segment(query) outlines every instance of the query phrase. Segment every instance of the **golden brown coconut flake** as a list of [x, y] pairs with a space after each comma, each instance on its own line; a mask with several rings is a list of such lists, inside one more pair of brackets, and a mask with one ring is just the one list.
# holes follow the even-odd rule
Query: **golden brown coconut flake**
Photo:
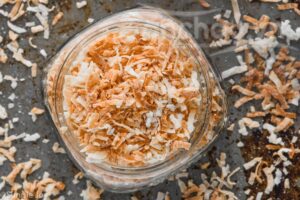
[[278, 4], [277, 7], [278, 10], [284, 10], [297, 9], [298, 8], [298, 4], [296, 3], [285, 3], [283, 4]]
[[101, 189], [95, 188], [90, 181], [87, 181], [86, 184], [86, 189], [82, 191], [80, 195], [83, 199], [84, 200], [96, 200], [101, 199], [101, 196], [104, 191]]
[[37, 107], [33, 107], [30, 112], [31, 113], [36, 115], [40, 115], [44, 113], [45, 111], [46, 110]]
[[1, 47], [0, 50], [0, 63], [6, 64], [5, 63], [7, 62], [8, 58], [7, 54], [5, 52]]
[[246, 117], [251, 118], [262, 117], [266, 116], [266, 112], [261, 111], [257, 111], [255, 112], [248, 112], [246, 115]]
[[53, 25], [51, 26], [54, 26], [63, 18], [64, 14], [64, 13], [60, 11], [60, 12], [57, 13], [54, 17], [51, 24]]
[[294, 124], [294, 120], [291, 119], [287, 117], [286, 117], [276, 126], [275, 131], [278, 132], [285, 131]]
[[209, 3], [205, 0], [199, 0], [199, 4], [202, 5], [200, 6], [206, 9], [209, 9], [211, 7]]

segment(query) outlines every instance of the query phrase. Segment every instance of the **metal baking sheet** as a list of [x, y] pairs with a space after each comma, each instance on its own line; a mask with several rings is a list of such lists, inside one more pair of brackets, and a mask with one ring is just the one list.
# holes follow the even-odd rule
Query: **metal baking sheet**
[[[14, 130], [10, 133], [19, 134], [23, 132], [32, 133], [37, 132], [41, 134], [41, 139], [33, 143], [26, 143], [19, 141], [14, 143], [17, 149], [16, 162], [26, 161], [32, 157], [42, 159], [43, 163], [42, 168], [38, 173], [34, 173], [31, 177], [34, 178], [41, 177], [43, 171], [49, 172], [53, 178], [60, 180], [66, 183], [66, 189], [63, 195], [68, 199], [82, 199], [79, 195], [85, 187], [85, 180], [76, 185], [72, 184], [73, 176], [78, 171], [66, 155], [52, 153], [51, 147], [57, 140], [55, 130], [47, 115], [40, 116], [34, 124], [28, 114], [33, 106], [43, 107], [42, 82], [42, 71], [48, 60], [43, 59], [36, 51], [29, 47], [27, 42], [30, 35], [26, 35], [20, 40], [20, 44], [25, 50], [25, 57], [38, 62], [38, 77], [32, 80], [30, 69], [10, 59], [7, 64], [0, 64], [2, 74], [9, 74], [15, 77], [27, 79], [19, 84], [15, 90], [10, 89], [10, 82], [5, 82], [0, 84], [0, 89], [3, 93], [0, 99], [0, 105], [7, 105], [10, 101], [6, 99], [12, 92], [16, 94], [17, 98], [14, 102], [16, 106], [12, 109], [8, 109], [9, 118], [16, 117], [20, 117], [20, 122], [16, 124]], [[50, 5], [57, 5], [65, 14], [64, 19], [60, 22], [51, 31], [51, 35], [49, 40], [44, 40], [41, 34], [37, 34], [32, 41], [40, 47], [45, 49], [49, 57], [53, 56], [59, 47], [73, 35], [88, 25], [87, 21], [89, 17], [99, 20], [119, 11], [140, 5], [149, 5], [162, 8], [171, 11], [178, 19], [187, 24], [193, 25], [190, 29], [191, 33], [197, 36], [197, 40], [201, 45], [216, 67], [221, 71], [238, 64], [235, 58], [235, 53], [228, 49], [210, 49], [207, 45], [213, 38], [206, 37], [201, 30], [197, 30], [197, 24], [206, 24], [209, 29], [214, 23], [213, 16], [228, 9], [231, 9], [231, 1], [227, 0], [208, 0], [213, 7], [209, 10], [203, 10], [200, 6], [197, 0], [157, 0], [153, 1], [115, 0], [100, 1], [88, 0], [88, 6], [82, 9], [76, 9], [76, 0], [50, 0]], [[204, 158], [189, 168], [189, 178], [193, 179], [196, 184], [201, 182], [200, 175], [202, 172], [199, 167], [199, 163], [205, 162], [209, 159], [213, 164], [210, 170], [217, 170], [216, 164], [214, 161], [221, 151], [228, 154], [228, 162], [232, 169], [242, 165], [244, 161], [241, 150], [236, 146], [236, 142], [240, 137], [237, 132], [231, 133], [223, 131], [217, 141]], [[241, 11], [244, 14], [249, 14], [255, 17], [259, 17], [263, 14], [267, 14], [273, 19], [278, 22], [284, 19], [290, 19], [293, 25], [300, 25], [299, 17], [290, 12], [277, 12], [273, 5], [269, 4], [263, 4], [256, 2], [251, 4], [246, 0], [239, 0]], [[176, 182], [167, 180], [165, 182], [150, 188], [146, 188], [141, 191], [134, 193], [139, 199], [148, 200], [156, 199], [158, 191], [164, 192], [168, 191], [172, 200], [178, 200], [182, 198]], [[229, 122], [235, 122], [242, 116], [245, 110], [237, 110], [232, 108], [233, 102], [237, 99], [237, 95], [230, 95], [229, 85], [225, 83], [225, 89], [228, 95], [229, 103]], [[246, 199], [243, 190], [246, 183], [246, 179], [243, 171], [239, 171], [235, 179], [238, 184], [234, 192], [237, 194], [238, 198], [242, 200]], [[132, 194], [115, 194], [108, 192], [104, 192], [103, 199], [108, 200], [129, 200]], [[8, 30], [5, 20], [0, 15], [0, 32], [3, 36]], [[10, 170], [8, 161], [0, 169], [0, 176], [6, 175]], [[300, 43], [293, 43], [294, 54], [299, 54]], [[48, 144], [41, 143], [44, 138], [51, 139]], [[200, 12], [196, 16], [187, 14], [193, 11], [195, 13]], [[69, 190], [73, 193], [69, 196], [66, 194]], [[24, 22], [21, 18], [16, 24]], [[4, 44], [8, 43], [8, 39], [4, 39]], [[31, 15], [32, 20], [36, 21], [35, 17]], [[0, 121], [1, 127], [5, 121]], [[8, 192], [8, 187], [3, 190]], [[0, 196], [4, 193], [0, 191]]]

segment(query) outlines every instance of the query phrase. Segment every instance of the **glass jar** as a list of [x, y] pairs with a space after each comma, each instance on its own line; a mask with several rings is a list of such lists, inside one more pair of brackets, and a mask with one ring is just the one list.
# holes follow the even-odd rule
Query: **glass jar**
[[[185, 168], [202, 157], [207, 148], [217, 137], [226, 120], [226, 114], [227, 112], [225, 95], [219, 83], [220, 79], [215, 72], [197, 43], [183, 26], [183, 25], [163, 11], [158, 9], [146, 7], [124, 11], [104, 19], [93, 24], [71, 38], [58, 52], [50, 61], [47, 66], [44, 81], [44, 89], [45, 101], [51, 117], [57, 129], [59, 137], [64, 144], [70, 157], [79, 169], [83, 171], [86, 177], [92, 180], [103, 189], [118, 192], [130, 192], [138, 190], [147, 186], [152, 186], [161, 182], [170, 176]], [[149, 165], [134, 167], [114, 166], [108, 163], [95, 164], [87, 162], [77, 139], [72, 133], [72, 129], [69, 127], [64, 114], [63, 92], [64, 78], [73, 62], [84, 50], [88, 46], [104, 35], [114, 32], [119, 32], [124, 30], [135, 30], [139, 31], [144, 30], [166, 37], [175, 42], [180, 49], [193, 57], [197, 68], [202, 98], [199, 108], [199, 118], [194, 132], [190, 140], [191, 146], [188, 151], [179, 151], [170, 155], [162, 161]]]

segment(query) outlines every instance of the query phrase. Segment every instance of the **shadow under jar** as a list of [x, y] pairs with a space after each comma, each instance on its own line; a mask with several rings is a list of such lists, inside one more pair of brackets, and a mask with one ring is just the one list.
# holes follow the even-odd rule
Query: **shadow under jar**
[[[45, 101], [52, 119], [57, 129], [58, 134], [65, 146], [69, 156], [72, 160], [84, 173], [86, 177], [92, 180], [97, 184], [104, 189], [116, 192], [129, 192], [138, 190], [145, 187], [155, 185], [161, 182], [170, 176], [185, 168], [202, 157], [207, 148], [217, 137], [226, 120], [227, 109], [225, 95], [219, 84], [220, 79], [216, 74], [202, 51], [192, 37], [182, 25], [162, 10], [148, 8], [138, 8], [121, 12], [98, 22], [88, 27], [70, 39], [58, 52], [51, 60], [46, 69], [46, 75], [44, 79], [44, 85]], [[167, 41], [178, 51], [180, 55], [189, 59], [193, 66], [193, 70], [196, 74], [200, 97], [197, 103], [197, 109], [193, 130], [189, 135], [187, 142], [191, 145], [186, 149], [179, 148], [173, 151], [165, 152], [163, 156], [158, 159], [136, 164], [125, 164], [115, 159], [114, 163], [111, 159], [104, 159], [100, 162], [91, 162], [86, 151], [86, 146], [80, 142], [78, 131], [74, 125], [69, 119], [68, 106], [66, 102], [70, 100], [65, 93], [67, 83], [67, 79], [72, 73], [73, 67], [82, 61], [89, 50], [96, 43], [102, 39], [115, 34], [131, 34], [146, 35], [150, 38], [157, 38]], [[166, 64], [168, 64], [168, 58], [166, 58]], [[128, 40], [134, 40], [137, 38], [132, 38]]]

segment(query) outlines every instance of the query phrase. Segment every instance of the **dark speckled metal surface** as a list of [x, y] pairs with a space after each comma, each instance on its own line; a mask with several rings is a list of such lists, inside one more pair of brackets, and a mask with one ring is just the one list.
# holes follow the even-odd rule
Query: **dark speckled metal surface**
[[[16, 106], [12, 109], [8, 109], [9, 117], [20, 117], [20, 122], [15, 124], [15, 128], [10, 133], [19, 134], [23, 132], [32, 133], [37, 132], [41, 134], [41, 139], [33, 143], [26, 143], [19, 141], [14, 143], [17, 149], [16, 162], [27, 161], [30, 157], [38, 158], [43, 160], [42, 170], [32, 175], [31, 178], [41, 177], [43, 171], [49, 172], [51, 176], [66, 183], [65, 198], [74, 200], [81, 199], [79, 195], [81, 190], [85, 188], [85, 180], [76, 185], [72, 185], [72, 179], [77, 170], [66, 155], [52, 153], [51, 147], [57, 140], [54, 128], [47, 115], [40, 116], [34, 124], [28, 114], [33, 106], [43, 107], [43, 102], [41, 80], [41, 73], [47, 61], [43, 59], [37, 51], [28, 47], [28, 40], [29, 34], [25, 34], [20, 40], [20, 44], [25, 50], [25, 57], [26, 57], [38, 63], [38, 77], [34, 79], [31, 78], [30, 69], [10, 59], [7, 64], [0, 64], [0, 69], [3, 74], [9, 74], [15, 77], [27, 79], [25, 81], [19, 82], [19, 86], [13, 91], [10, 87], [10, 83], [6, 81], [0, 84], [0, 89], [3, 93], [0, 99], [0, 105], [6, 105], [10, 102], [6, 99], [12, 92], [16, 94], [17, 98], [14, 102]], [[75, 0], [50, 0], [50, 5], [55, 5], [65, 13], [64, 19], [51, 29], [51, 35], [49, 40], [47, 41], [42, 38], [42, 34], [38, 34], [34, 37], [33, 42], [47, 51], [49, 57], [55, 54], [56, 51], [68, 38], [88, 25], [87, 19], [90, 17], [98, 20], [124, 9], [130, 8], [139, 4], [146, 4], [162, 8], [167, 10], [180, 11], [198, 11], [203, 10], [196, 0], [169, 0], [139, 1], [127, 0], [129, 1], [117, 0], [88, 0], [88, 6], [82, 9], [76, 9]], [[240, 149], [235, 145], [239, 137], [236, 132], [229, 134], [224, 131], [206, 157], [188, 169], [189, 177], [193, 179], [195, 183], [200, 183], [200, 174], [199, 163], [209, 160], [214, 164], [210, 170], [216, 170], [215, 156], [219, 156], [219, 152], [223, 152], [227, 153], [229, 163], [232, 169], [242, 165], [244, 161]], [[294, 25], [300, 22], [300, 18], [290, 12], [278, 12], [273, 8], [276, 5], [255, 3], [251, 4], [245, 0], [239, 0], [242, 13], [258, 17], [265, 13], [277, 21], [284, 19], [291, 19]], [[221, 71], [237, 64], [235, 55], [232, 51], [214, 50], [208, 49], [207, 46], [209, 39], [200, 39], [199, 41], [215, 66]], [[177, 200], [181, 199], [180, 190], [175, 181], [166, 181], [160, 185], [134, 193], [139, 199], [148, 200], [156, 199], [158, 191], [165, 192], [169, 192], [172, 200]], [[230, 0], [208, 0], [212, 6], [212, 12], [199, 16], [199, 21], [210, 25], [214, 22], [212, 16], [231, 8]], [[238, 183], [235, 192], [240, 200], [246, 199], [243, 193], [243, 188], [246, 182], [244, 174], [241, 170], [234, 179]], [[229, 95], [229, 101], [230, 112], [229, 121], [234, 122], [240, 118], [245, 110], [238, 110], [232, 109], [232, 102], [237, 99], [237, 95]], [[106, 200], [129, 200], [132, 194], [113, 194], [106, 191], [102, 198]], [[1, 35], [6, 35], [7, 30], [6, 20], [0, 15], [0, 31]], [[0, 176], [6, 175], [11, 169], [7, 161], [0, 169]], [[185, 22], [192, 21], [194, 18], [184, 17], [178, 18]], [[51, 139], [48, 144], [41, 143], [44, 138]], [[300, 43], [293, 43], [295, 49], [300, 48]], [[24, 20], [20, 19], [15, 24], [24, 24]], [[26, 19], [36, 20], [34, 16], [28, 16]], [[9, 42], [6, 37], [4, 42], [1, 46]], [[226, 91], [229, 94], [228, 86], [225, 82]], [[73, 192], [69, 197], [67, 194], [68, 190]], [[1, 127], [6, 121], [0, 121]], [[9, 190], [6, 187], [4, 191]]]

